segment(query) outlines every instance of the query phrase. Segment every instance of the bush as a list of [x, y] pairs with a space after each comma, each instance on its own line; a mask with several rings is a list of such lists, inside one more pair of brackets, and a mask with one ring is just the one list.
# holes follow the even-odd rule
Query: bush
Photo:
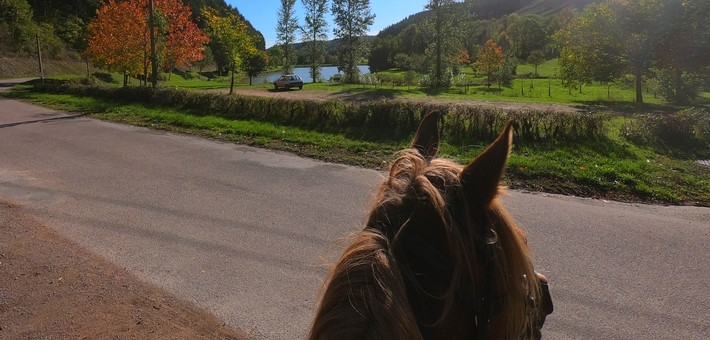
[[339, 100], [321, 101], [230, 95], [214, 92], [202, 92], [168, 88], [132, 87], [119, 88], [83, 85], [70, 82], [53, 82], [35, 85], [35, 91], [62, 93], [101, 98], [107, 100], [140, 103], [178, 108], [198, 116], [216, 116], [230, 119], [255, 120], [331, 133], [342, 133], [355, 138], [397, 142], [410, 139], [423, 115], [436, 110], [444, 112], [442, 130], [445, 141], [454, 145], [468, 145], [474, 143], [488, 143], [497, 136], [508, 119], [513, 118], [516, 122], [516, 143], [529, 143], [552, 142], [600, 138], [603, 134], [604, 116], [597, 114], [565, 113], [542, 111], [505, 112], [499, 109], [470, 106], [452, 106], [437, 104], [423, 104], [392, 100], [373, 101], [362, 104], [345, 103]]
[[710, 112], [699, 109], [687, 109], [676, 113], [668, 114], [646, 114], [629, 121], [621, 127], [621, 136], [633, 143], [639, 145], [650, 146], [660, 152], [669, 153], [680, 156], [691, 156], [695, 154], [710, 154]]

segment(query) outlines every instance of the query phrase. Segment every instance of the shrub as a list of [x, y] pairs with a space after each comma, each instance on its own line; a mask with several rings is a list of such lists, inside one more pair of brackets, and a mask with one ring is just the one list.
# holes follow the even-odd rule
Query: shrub
[[509, 112], [498, 109], [473, 106], [449, 106], [445, 104], [423, 104], [393, 100], [383, 100], [358, 104], [346, 103], [339, 100], [319, 101], [232, 95], [214, 92], [202, 92], [168, 88], [132, 87], [115, 88], [83, 85], [69, 82], [48, 82], [34, 86], [36, 91], [66, 93], [81, 96], [88, 96], [122, 102], [138, 102], [146, 104], [179, 108], [198, 116], [214, 116], [238, 120], [255, 120], [331, 133], [343, 133], [355, 138], [398, 142], [409, 139], [415, 131], [422, 116], [429, 112], [436, 110], [446, 113], [442, 119], [442, 133], [445, 141], [454, 145], [467, 145], [475, 143], [487, 143], [496, 137], [508, 119], [514, 118], [516, 122], [516, 143], [541, 143], [599, 138], [603, 135], [604, 117], [598, 114], [565, 113], [544, 111], [517, 111]]
[[690, 156], [696, 154], [710, 154], [710, 112], [699, 109], [687, 109], [673, 114], [645, 114], [629, 121], [621, 127], [621, 136], [638, 145], [650, 146], [660, 152], [683, 156]]

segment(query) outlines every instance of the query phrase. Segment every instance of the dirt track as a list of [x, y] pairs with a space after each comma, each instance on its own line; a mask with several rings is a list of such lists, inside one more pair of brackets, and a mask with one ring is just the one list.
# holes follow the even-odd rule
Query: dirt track
[[24, 214], [21, 207], [0, 201], [0, 339], [246, 339], [245, 334], [226, 326], [214, 316], [174, 297], [155, 287], [142, 282], [126, 271], [82, 249], [50, 228]]
[[582, 110], [580, 108], [570, 105], [555, 103], [543, 103], [521, 102], [488, 100], [444, 99], [435, 97], [417, 98], [411, 99], [397, 96], [393, 97], [367, 93], [361, 93], [357, 91], [345, 92], [331, 92], [315, 91], [293, 90], [278, 90], [258, 88], [235, 88], [234, 93], [242, 95], [271, 97], [293, 99], [324, 100], [328, 100], [337, 99], [352, 102], [362, 102], [374, 100], [389, 99], [395, 99], [412, 102], [429, 103], [444, 103], [456, 105], [465, 105], [487, 107], [492, 107], [508, 111], [512, 110], [516, 111], [529, 110], [541, 110], [559, 112], [577, 112]]

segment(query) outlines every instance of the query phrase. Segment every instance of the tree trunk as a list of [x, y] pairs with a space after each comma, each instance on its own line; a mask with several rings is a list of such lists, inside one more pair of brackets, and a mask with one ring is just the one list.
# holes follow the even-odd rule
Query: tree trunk
[[682, 71], [679, 69], [677, 69], [673, 71], [673, 81], [675, 89], [675, 102], [678, 104], [685, 104], [685, 101], [683, 97], [683, 90]]
[[232, 65], [231, 75], [230, 90], [229, 94], [231, 94], [233, 93], [234, 83], [235, 72], [236, 66], [236, 62], [233, 62]]
[[635, 85], [636, 95], [635, 102], [638, 103], [643, 103], [642, 81], [642, 73], [638, 70], [636, 70], [634, 75], [635, 77]]

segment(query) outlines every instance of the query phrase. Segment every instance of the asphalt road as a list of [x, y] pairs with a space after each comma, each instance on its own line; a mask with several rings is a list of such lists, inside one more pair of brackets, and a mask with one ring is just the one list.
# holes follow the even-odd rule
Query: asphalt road
[[[359, 229], [374, 189], [383, 176], [375, 171], [299, 158], [292, 155], [100, 121], [0, 98], [0, 198], [22, 205], [26, 211], [83, 246], [178, 296], [216, 314], [230, 325], [241, 328], [258, 339], [296, 339], [305, 337], [327, 265], [341, 253], [344, 235]], [[710, 208], [637, 205], [515, 191], [510, 191], [503, 201], [511, 214], [529, 233], [538, 269], [550, 279], [556, 312], [549, 317], [542, 334], [548, 339], [710, 339]]]

